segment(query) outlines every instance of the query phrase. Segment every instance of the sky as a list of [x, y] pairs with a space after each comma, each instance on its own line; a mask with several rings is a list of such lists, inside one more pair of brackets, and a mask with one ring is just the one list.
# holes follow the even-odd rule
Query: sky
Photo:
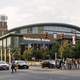
[[8, 29], [11, 29], [25, 25], [39, 23], [47, 23], [51, 22], [55, 23], [53, 22], [60, 23], [66, 23], [75, 25], [80, 26], [80, 0], [0, 0], [0, 15], [4, 15], [8, 16], [8, 21], [7, 19], [8, 25]]

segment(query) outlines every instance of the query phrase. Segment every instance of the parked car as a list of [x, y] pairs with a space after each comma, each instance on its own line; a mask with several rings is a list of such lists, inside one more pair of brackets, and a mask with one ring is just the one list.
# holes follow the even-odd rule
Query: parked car
[[9, 64], [8, 64], [4, 61], [0, 61], [0, 70], [9, 70]]
[[56, 61], [54, 60], [46, 60], [42, 61], [42, 68], [48, 67], [49, 68], [55, 68], [60, 69], [61, 67], [61, 59], [57, 59]]
[[15, 63], [17, 65], [18, 69], [28, 69], [29, 67], [28, 63], [26, 61], [22, 60], [16, 60]]
[[48, 67], [49, 68], [55, 68], [55, 61], [53, 60], [44, 60], [42, 63], [42, 68]]

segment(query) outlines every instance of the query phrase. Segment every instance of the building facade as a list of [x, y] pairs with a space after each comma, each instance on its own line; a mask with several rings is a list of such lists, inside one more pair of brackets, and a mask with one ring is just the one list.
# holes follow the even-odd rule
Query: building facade
[[7, 33], [8, 32], [7, 25], [7, 16], [1, 15], [0, 16], [0, 36], [1, 36]]
[[[65, 39], [63, 40], [67, 39], [65, 40], [70, 40], [70, 42], [73, 42], [74, 40], [74, 46], [76, 42], [76, 41], [80, 39], [80, 28], [76, 26], [68, 24], [56, 23], [41, 23], [39, 24], [27, 25], [16, 28], [13, 29], [8, 31], [7, 34], [4, 35], [0, 37], [0, 58], [1, 60], [5, 60], [5, 62], [8, 58], [10, 63], [11, 61], [11, 50], [14, 48], [19, 48], [22, 55], [24, 51], [24, 50], [28, 48], [34, 47], [35, 48], [39, 48], [44, 47], [51, 48], [53, 43], [54, 43], [55, 40], [60, 40]], [[75, 42], [75, 38], [76, 36], [76, 40]], [[8, 57], [6, 56], [9, 55]]]

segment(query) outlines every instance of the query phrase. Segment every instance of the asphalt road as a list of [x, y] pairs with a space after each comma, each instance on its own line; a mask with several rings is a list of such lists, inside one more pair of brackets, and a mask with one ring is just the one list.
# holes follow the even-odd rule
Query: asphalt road
[[29, 70], [19, 70], [15, 73], [11, 73], [11, 71], [0, 71], [0, 80], [80, 80], [80, 70], [72, 70], [70, 71], [66, 70], [60, 71], [62, 70], [43, 70], [39, 71], [41, 70], [38, 71], [38, 69], [36, 70], [31, 69]]

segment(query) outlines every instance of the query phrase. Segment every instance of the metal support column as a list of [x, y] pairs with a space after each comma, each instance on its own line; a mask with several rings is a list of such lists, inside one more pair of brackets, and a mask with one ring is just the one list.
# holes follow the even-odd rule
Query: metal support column
[[4, 59], [6, 63], [6, 49], [4, 49]]
[[11, 64], [11, 57], [10, 48], [9, 51], [9, 64]]
[[2, 60], [2, 48], [1, 50], [1, 62]]

